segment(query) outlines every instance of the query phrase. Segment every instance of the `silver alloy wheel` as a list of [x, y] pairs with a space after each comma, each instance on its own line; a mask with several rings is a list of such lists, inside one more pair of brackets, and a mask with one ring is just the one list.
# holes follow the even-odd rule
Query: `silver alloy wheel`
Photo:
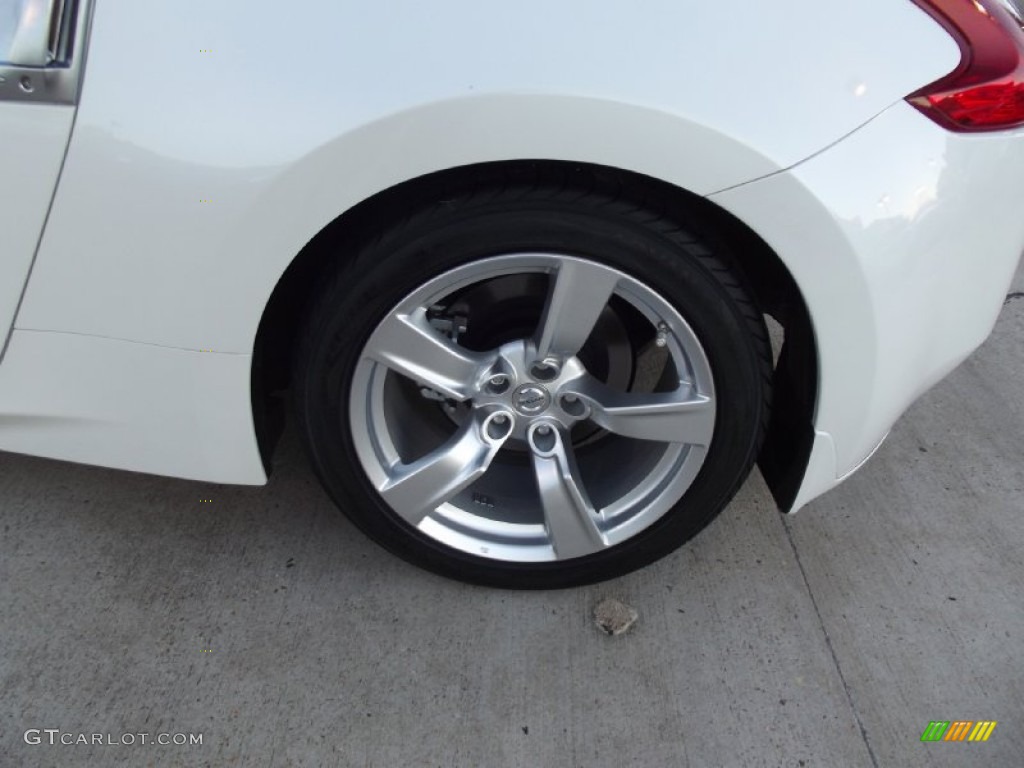
[[[541, 562], [583, 557], [623, 542], [660, 519], [683, 497], [701, 469], [713, 436], [716, 412], [712, 370], [700, 342], [679, 312], [653, 290], [627, 274], [590, 260], [561, 255], [525, 253], [497, 256], [471, 262], [440, 275], [406, 297], [377, 326], [365, 344], [353, 378], [349, 404], [349, 421], [359, 462], [375, 489], [396, 514], [431, 539], [466, 553], [504, 561]], [[472, 286], [517, 275], [548, 275], [543, 311], [537, 331], [482, 351], [458, 344], [458, 322], [437, 323], [430, 312]], [[653, 341], [633, 354], [642, 367], [653, 360], [654, 375], [635, 375], [630, 389], [589, 373], [580, 356], [585, 344], [605, 343], [596, 329], [613, 301], [624, 302], [647, 324]]]

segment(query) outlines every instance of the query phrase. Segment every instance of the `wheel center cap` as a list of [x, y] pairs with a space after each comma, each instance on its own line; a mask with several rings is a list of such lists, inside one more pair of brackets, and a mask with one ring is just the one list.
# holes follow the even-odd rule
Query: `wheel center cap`
[[551, 396], [545, 388], [537, 384], [528, 383], [520, 386], [512, 394], [512, 403], [515, 409], [525, 415], [536, 415], [547, 409], [551, 402]]

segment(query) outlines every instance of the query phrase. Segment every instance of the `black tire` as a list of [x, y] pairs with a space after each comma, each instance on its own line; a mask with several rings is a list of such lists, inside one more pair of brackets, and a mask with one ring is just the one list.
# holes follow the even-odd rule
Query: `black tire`
[[[697, 534], [724, 508], [750, 472], [766, 428], [770, 398], [771, 353], [763, 317], [726, 258], [712, 250], [711, 237], [697, 238], [679, 215], [670, 215], [649, 200], [644, 186], [626, 182], [614, 173], [589, 169], [553, 170], [530, 167], [487, 173], [482, 179], [404, 201], [391, 224], [363, 237], [353, 253], [333, 263], [308, 311], [296, 349], [292, 382], [293, 403], [299, 427], [316, 473], [339, 508], [369, 537], [411, 563], [457, 580], [508, 588], [559, 588], [605, 580], [641, 567], [663, 557]], [[716, 407], [713, 436], [700, 470], [680, 500], [652, 524], [626, 540], [601, 551], [572, 559], [528, 563], [489, 559], [442, 544], [403, 521], [378, 494], [361, 466], [349, 427], [348, 405], [353, 376], [365, 343], [383, 318], [409, 293], [449, 269], [495, 255], [519, 252], [557, 253], [591, 260], [614, 268], [650, 287], [681, 313], [703, 347], [713, 375]]]

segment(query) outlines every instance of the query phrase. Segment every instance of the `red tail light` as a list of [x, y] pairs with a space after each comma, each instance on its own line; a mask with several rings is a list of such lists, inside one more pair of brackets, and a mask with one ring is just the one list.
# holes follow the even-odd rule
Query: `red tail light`
[[962, 55], [960, 64], [953, 72], [908, 97], [908, 101], [929, 117], [950, 130], [961, 132], [993, 131], [1024, 125], [1024, 31], [1000, 0], [913, 0], [947, 29], [960, 46]]

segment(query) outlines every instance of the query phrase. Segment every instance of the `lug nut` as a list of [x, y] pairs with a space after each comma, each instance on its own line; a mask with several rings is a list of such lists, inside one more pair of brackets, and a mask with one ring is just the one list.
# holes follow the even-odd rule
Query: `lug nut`
[[535, 361], [530, 367], [530, 374], [535, 380], [545, 382], [554, 380], [560, 375], [560, 362], [553, 358], [546, 358], [545, 360], [539, 361]]
[[484, 428], [485, 434], [493, 440], [503, 440], [507, 438], [511, 432], [513, 427], [513, 423], [510, 415], [504, 412], [498, 412], [486, 419], [484, 423]]
[[574, 393], [565, 393], [560, 400], [560, 404], [563, 411], [574, 418], [583, 418], [587, 415], [588, 409], [586, 404]]
[[501, 394], [508, 390], [510, 384], [509, 377], [505, 374], [496, 374], [489, 379], [487, 385], [488, 390], [494, 394]]
[[559, 434], [548, 424], [536, 424], [528, 434], [528, 440], [531, 448], [538, 455], [543, 457], [550, 456], [552, 451], [559, 445]]

